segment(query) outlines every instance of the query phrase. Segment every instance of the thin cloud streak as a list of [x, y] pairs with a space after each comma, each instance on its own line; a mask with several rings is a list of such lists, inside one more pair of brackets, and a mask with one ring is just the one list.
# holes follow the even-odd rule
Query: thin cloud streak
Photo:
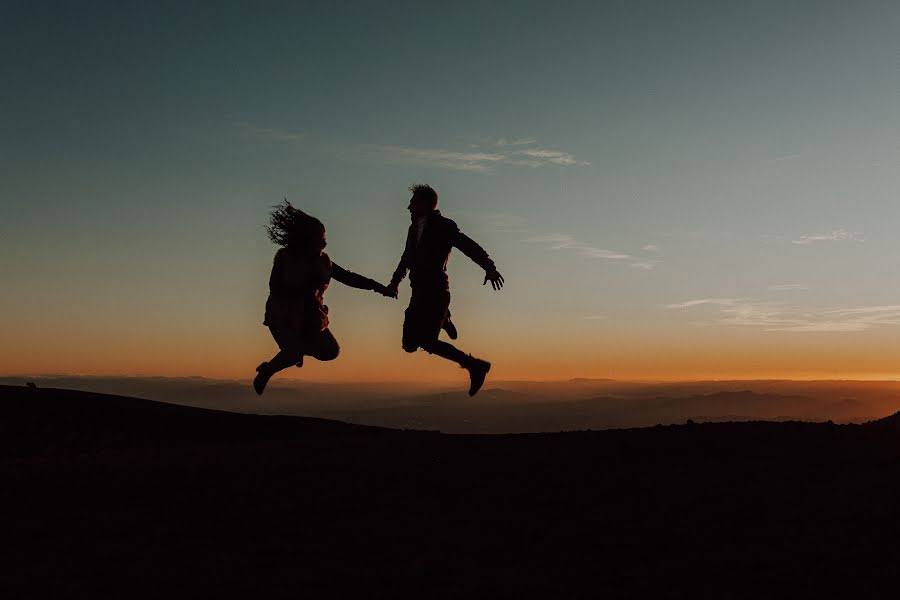
[[[561, 166], [590, 166], [589, 162], [579, 160], [570, 153], [560, 151], [534, 148], [504, 151], [497, 148], [535, 143], [531, 140], [515, 140], [501, 144], [494, 144], [491, 150], [462, 152], [445, 149], [395, 145], [374, 145], [366, 146], [367, 153], [374, 158], [390, 162], [406, 163], [482, 173], [492, 172], [497, 165], [520, 166], [536, 168], [552, 165]], [[479, 146], [470, 146], [475, 150]]]
[[387, 145], [375, 145], [366, 147], [367, 151], [379, 159], [388, 162], [397, 162], [439, 167], [456, 170], [484, 173], [491, 170], [491, 165], [506, 160], [506, 156], [502, 154], [483, 152], [460, 152], [434, 149]]
[[590, 163], [577, 160], [572, 154], [565, 152], [551, 150], [535, 149], [520, 150], [516, 154], [522, 155], [532, 159], [536, 159], [558, 165], [567, 166], [589, 166]]
[[664, 307], [671, 310], [694, 309], [698, 307], [713, 307], [717, 313], [707, 320], [697, 323], [710, 325], [754, 327], [771, 332], [859, 332], [881, 326], [900, 325], [900, 305], [881, 305], [824, 310], [808, 309], [781, 302], [770, 302], [741, 298], [705, 298], [670, 304]]
[[858, 232], [849, 232], [842, 228], [827, 233], [811, 235], [804, 235], [797, 239], [792, 240], [792, 244], [802, 245], [806, 245], [822, 241], [842, 241], [865, 242], [865, 236]]
[[770, 291], [796, 291], [809, 290], [808, 286], [801, 284], [778, 284], [774, 285], [771, 285], [766, 288]]
[[679, 309], [688, 308], [696, 306], [709, 305], [726, 306], [730, 306], [740, 301], [740, 299], [722, 298], [705, 298], [703, 299], [697, 299], [678, 303], [668, 304], [664, 306], [669, 309]]
[[524, 242], [546, 244], [551, 250], [573, 250], [585, 257], [614, 261], [620, 261], [626, 263], [631, 267], [646, 270], [652, 270], [656, 265], [658, 261], [635, 256], [630, 254], [601, 248], [584, 243], [569, 235], [552, 234], [543, 236], [534, 237], [524, 240]]
[[[558, 150], [533, 147], [538, 142], [533, 138], [481, 138], [478, 143], [469, 144], [470, 151], [402, 145], [380, 144], [351, 144], [346, 148], [354, 153], [361, 153], [369, 160], [391, 163], [409, 164], [469, 172], [484, 173], [493, 172], [498, 165], [538, 168], [548, 166], [591, 166], [590, 162], [579, 160], [571, 153]], [[262, 141], [281, 143], [291, 143], [299, 141], [304, 137], [299, 133], [283, 129], [262, 127], [243, 121], [233, 121], [232, 125], [246, 138]]]
[[530, 138], [517, 138], [509, 139], [500, 137], [497, 141], [496, 139], [495, 145], [500, 147], [511, 146], [518, 146], [529, 145], [537, 143], [537, 140]]

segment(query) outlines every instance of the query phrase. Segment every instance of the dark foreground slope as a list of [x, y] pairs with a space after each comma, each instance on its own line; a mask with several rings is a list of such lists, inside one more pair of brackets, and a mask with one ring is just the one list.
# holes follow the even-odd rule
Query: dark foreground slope
[[794, 423], [719, 423], [598, 432], [501, 436], [459, 436], [386, 430], [303, 418], [238, 415], [79, 392], [0, 387], [0, 596], [5, 597], [286, 597], [305, 598], [618, 597], [747, 598], [830, 595], [882, 597], [897, 587], [900, 534], [900, 426], [893, 418], [862, 426]]

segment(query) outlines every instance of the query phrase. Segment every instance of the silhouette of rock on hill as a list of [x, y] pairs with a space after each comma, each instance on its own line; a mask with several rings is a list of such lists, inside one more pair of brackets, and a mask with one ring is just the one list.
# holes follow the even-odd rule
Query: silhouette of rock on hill
[[199, 596], [423, 598], [496, 597], [699, 597], [736, 598], [833, 596], [860, 597], [893, 588], [900, 557], [898, 507], [900, 503], [900, 415], [865, 425], [750, 422], [663, 426], [632, 430], [484, 436], [386, 430], [304, 418], [239, 415], [66, 390], [0, 387], [0, 491], [4, 552], [0, 586], [3, 597], [84, 597], [109, 591], [120, 597]]

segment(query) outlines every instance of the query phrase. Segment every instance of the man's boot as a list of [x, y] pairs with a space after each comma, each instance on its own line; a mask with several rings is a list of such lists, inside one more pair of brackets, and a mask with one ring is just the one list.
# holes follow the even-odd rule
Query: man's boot
[[491, 367], [489, 362], [473, 357], [469, 354], [467, 364], [463, 365], [469, 373], [470, 377], [470, 384], [469, 395], [474, 396], [480, 390]]

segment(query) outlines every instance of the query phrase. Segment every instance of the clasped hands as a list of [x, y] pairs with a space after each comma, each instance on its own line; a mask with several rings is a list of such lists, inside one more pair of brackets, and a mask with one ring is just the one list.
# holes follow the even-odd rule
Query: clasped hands
[[[483, 284], [485, 286], [490, 280], [493, 290], [499, 290], [503, 287], [504, 279], [500, 273], [494, 268], [486, 272]], [[396, 299], [399, 293], [398, 286], [394, 284], [386, 286], [379, 284], [374, 290], [375, 292], [387, 297]]]
[[386, 297], [396, 299], [398, 296], [398, 286], [394, 285], [385, 286], [380, 284], [378, 284], [374, 291]]

